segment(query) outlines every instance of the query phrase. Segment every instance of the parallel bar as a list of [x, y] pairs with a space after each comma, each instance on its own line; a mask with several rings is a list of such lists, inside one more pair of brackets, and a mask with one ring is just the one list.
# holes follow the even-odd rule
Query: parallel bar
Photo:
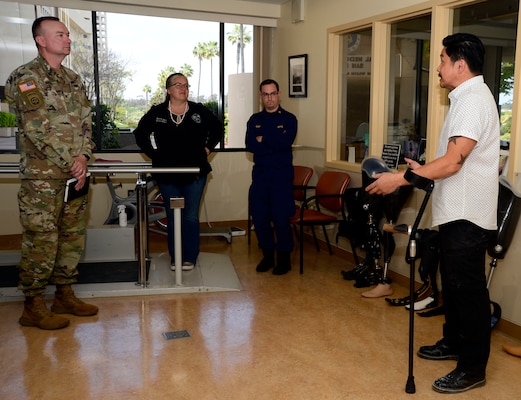
[[[147, 207], [146, 174], [151, 173], [199, 173], [201, 169], [192, 167], [182, 168], [154, 168], [150, 162], [96, 162], [88, 165], [88, 170], [93, 174], [132, 173], [139, 174], [136, 185], [137, 195], [137, 215], [138, 245], [139, 268], [137, 285], [146, 288], [147, 284], [146, 267], [148, 254], [148, 218]], [[19, 173], [19, 163], [0, 163], [0, 173]], [[182, 262], [178, 263], [176, 259], [176, 282], [178, 286], [181, 285], [181, 280]], [[176, 255], [181, 253], [176, 251]], [[175, 219], [180, 221], [179, 217]], [[180, 241], [180, 235], [177, 236]]]
[[9, 162], [3, 162], [5, 163], [0, 163], [0, 174], [18, 174], [19, 172], [19, 163]]

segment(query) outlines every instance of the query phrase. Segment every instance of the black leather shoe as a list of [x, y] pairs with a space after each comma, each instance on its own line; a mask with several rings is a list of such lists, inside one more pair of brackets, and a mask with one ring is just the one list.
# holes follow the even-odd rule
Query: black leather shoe
[[277, 264], [274, 268], [272, 273], [274, 274], [272, 275], [282, 275], [286, 274], [291, 270], [290, 257], [290, 253], [278, 252], [277, 255]]
[[274, 267], [274, 262], [268, 259], [264, 258], [263, 258], [259, 264], [257, 265], [256, 270], [258, 272], [266, 272], [270, 270], [270, 269]]
[[419, 357], [426, 359], [433, 360], [458, 360], [459, 356], [456, 352], [446, 345], [444, 339], [440, 339], [435, 345], [429, 346], [421, 346], [417, 353]]
[[266, 272], [273, 268], [275, 266], [274, 251], [273, 249], [262, 249], [263, 254], [263, 258], [257, 266], [256, 269], [257, 272]]
[[479, 387], [484, 386], [486, 382], [485, 373], [472, 373], [457, 369], [456, 369], [445, 376], [435, 380], [432, 386], [433, 390], [442, 393], [458, 393]]

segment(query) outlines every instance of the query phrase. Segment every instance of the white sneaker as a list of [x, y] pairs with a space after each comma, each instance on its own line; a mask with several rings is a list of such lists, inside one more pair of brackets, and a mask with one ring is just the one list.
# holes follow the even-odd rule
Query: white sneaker
[[182, 270], [185, 271], [191, 270], [194, 269], [194, 263], [188, 262], [183, 262], [182, 265]]
[[[414, 303], [414, 311], [419, 311], [423, 310], [427, 308], [432, 308], [431, 303], [435, 302], [434, 301], [434, 298], [429, 296], [422, 300]], [[410, 309], [410, 304], [408, 304], [404, 307], [407, 309]]]
[[[194, 268], [194, 264], [190, 262], [183, 262], [182, 265], [182, 271], [186, 271], [191, 270]], [[171, 264], [170, 269], [171, 271], [175, 271], [176, 269], [176, 268], [175, 264]]]

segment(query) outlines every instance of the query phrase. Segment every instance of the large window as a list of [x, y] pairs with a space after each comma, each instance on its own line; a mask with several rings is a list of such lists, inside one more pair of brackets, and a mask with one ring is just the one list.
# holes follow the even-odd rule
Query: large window
[[[447, 92], [440, 88], [437, 72], [443, 37], [451, 33], [466, 32], [478, 35], [485, 45], [485, 59], [484, 78], [495, 97], [500, 115], [502, 148], [506, 150], [518, 124], [515, 112], [518, 100], [514, 98], [515, 55], [519, 4], [520, 0], [491, 0], [470, 2], [462, 0], [458, 2], [425, 2], [407, 10], [406, 14], [397, 11], [373, 17], [371, 22], [364, 20], [328, 29], [328, 63], [326, 141], [326, 166], [359, 172], [359, 167], [346, 161], [360, 162], [365, 154], [380, 156], [385, 143], [399, 144], [401, 148], [401, 160], [405, 156], [428, 162], [434, 157], [437, 140], [448, 106]], [[508, 157], [515, 160], [515, 146]], [[431, 13], [436, 6], [436, 13]]]
[[497, 102], [500, 114], [502, 146], [508, 149], [511, 133], [512, 110], [514, 77], [514, 63], [516, 46], [517, 26], [519, 7], [519, 0], [503, 0], [499, 2], [492, 0], [455, 9], [454, 14], [454, 32], [465, 32], [474, 34], [481, 38], [485, 46], [485, 56], [484, 79], [492, 91]]
[[[244, 148], [244, 132], [247, 120], [253, 111], [253, 25], [224, 23], [88, 11], [0, 2], [7, 24], [0, 28], [6, 43], [0, 46], [0, 85], [4, 83], [11, 70], [37, 56], [30, 29], [34, 18], [44, 15], [55, 15], [68, 26], [73, 43], [71, 54], [64, 60], [64, 64], [79, 73], [85, 83], [89, 98], [93, 105], [94, 139], [100, 151], [137, 151], [132, 132], [142, 115], [154, 104], [164, 101], [165, 97], [164, 84], [167, 76], [174, 72], [182, 72], [188, 77], [190, 86], [190, 100], [203, 103], [221, 119], [225, 127], [225, 134], [220, 144], [220, 149]], [[14, 135], [11, 139], [0, 140], [0, 151], [17, 149]]]

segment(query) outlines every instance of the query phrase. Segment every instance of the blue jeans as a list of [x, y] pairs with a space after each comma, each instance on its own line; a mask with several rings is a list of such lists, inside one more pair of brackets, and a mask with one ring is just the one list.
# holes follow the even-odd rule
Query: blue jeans
[[167, 217], [168, 229], [168, 247], [172, 263], [175, 259], [174, 242], [174, 215], [173, 211], [170, 207], [170, 197], [183, 197], [185, 200], [185, 206], [181, 211], [182, 258], [182, 262], [190, 262], [195, 264], [199, 253], [199, 238], [200, 234], [199, 221], [199, 214], [201, 199], [207, 179], [205, 175], [188, 184], [182, 185], [178, 185], [162, 182], [158, 182], [158, 186], [163, 198]]
[[492, 232], [485, 230], [470, 222], [463, 220], [459, 220], [439, 226], [441, 255], [440, 264], [445, 321], [443, 329], [444, 339], [448, 345], [459, 353], [458, 367], [468, 372], [485, 373], [490, 350], [491, 324], [491, 316], [490, 303], [485, 271], [486, 251]]

